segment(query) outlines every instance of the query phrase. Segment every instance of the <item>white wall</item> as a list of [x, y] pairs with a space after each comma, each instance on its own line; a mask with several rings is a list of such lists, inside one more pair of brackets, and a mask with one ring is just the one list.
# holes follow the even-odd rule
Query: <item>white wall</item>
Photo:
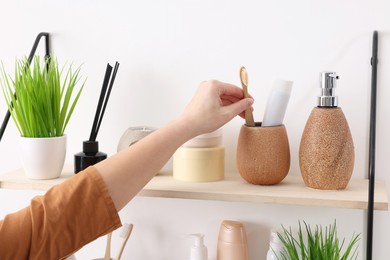
[[[349, 121], [355, 144], [356, 160], [354, 178], [366, 178], [367, 172], [370, 83], [370, 63], [372, 31], [376, 29], [380, 31], [377, 132], [377, 178], [390, 182], [386, 161], [389, 153], [389, 89], [390, 27], [390, 3], [384, 0], [274, 1], [188, 1], [184, 0], [150, 1], [99, 0], [35, 1], [18, 0], [3, 2], [0, 9], [0, 58], [8, 69], [12, 69], [15, 58], [27, 55], [37, 34], [42, 31], [51, 32], [52, 49], [61, 62], [83, 63], [82, 72], [88, 78], [86, 87], [66, 132], [69, 138], [67, 161], [72, 164], [73, 155], [81, 150], [81, 143], [88, 138], [106, 64], [117, 60], [121, 63], [115, 85], [98, 138], [101, 150], [110, 154], [115, 153], [118, 140], [127, 127], [141, 125], [160, 127], [178, 115], [193, 94], [199, 82], [206, 79], [218, 79], [239, 85], [238, 70], [243, 64], [249, 72], [250, 90], [255, 99], [255, 120], [261, 120], [273, 79], [282, 78], [294, 80], [294, 87], [285, 121], [288, 131], [292, 155], [291, 175], [299, 174], [298, 151], [301, 134], [318, 92], [318, 75], [321, 70], [335, 70], [340, 76], [337, 92], [341, 105]], [[366, 211], [294, 206], [146, 198], [137, 197], [121, 213], [122, 221], [134, 223], [136, 227], [125, 251], [124, 259], [146, 260], [151, 259], [187, 259], [189, 242], [185, 234], [197, 232], [205, 233], [210, 255], [214, 259], [219, 226], [223, 219], [236, 219], [245, 223], [250, 243], [250, 259], [264, 259], [268, 245], [268, 231], [276, 225], [295, 226], [299, 220], [326, 225], [337, 219], [340, 236], [349, 238], [353, 232], [362, 233], [359, 259], [365, 259]], [[8, 127], [0, 147], [0, 173], [20, 167], [17, 148], [18, 134], [12, 121]], [[374, 259], [385, 260], [389, 255], [390, 212], [375, 212]], [[243, 121], [238, 118], [224, 126], [224, 144], [226, 148], [226, 169], [235, 172], [235, 150], [238, 131]], [[21, 207], [36, 193], [32, 192], [0, 190], [0, 216]], [[87, 246], [77, 254], [78, 259], [89, 259], [104, 256], [104, 237]], [[114, 234], [115, 248], [119, 247], [119, 232]], [[6, 110], [4, 101], [0, 101], [0, 113]]]

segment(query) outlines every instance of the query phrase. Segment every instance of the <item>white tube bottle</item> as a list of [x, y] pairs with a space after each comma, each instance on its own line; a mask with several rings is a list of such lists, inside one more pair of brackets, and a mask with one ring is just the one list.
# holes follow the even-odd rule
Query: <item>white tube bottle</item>
[[268, 99], [262, 123], [262, 126], [273, 126], [282, 125], [289, 99], [291, 94], [292, 87], [293, 81], [277, 80], [274, 83], [272, 91]]
[[190, 250], [190, 260], [208, 260], [208, 253], [207, 248], [204, 244], [204, 235], [202, 234], [190, 234], [189, 236], [193, 237], [194, 238], [194, 242]]

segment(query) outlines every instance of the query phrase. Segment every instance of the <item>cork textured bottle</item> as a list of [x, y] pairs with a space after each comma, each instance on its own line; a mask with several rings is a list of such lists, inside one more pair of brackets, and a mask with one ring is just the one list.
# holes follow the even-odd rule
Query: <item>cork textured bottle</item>
[[354, 152], [354, 146], [349, 126], [342, 110], [338, 105], [338, 98], [335, 94], [336, 80], [340, 77], [334, 72], [325, 71], [320, 73], [320, 80], [321, 96], [318, 97], [318, 106], [313, 109], [306, 124], [302, 137], [299, 150], [299, 160], [302, 177], [307, 187], [318, 189], [325, 190], [340, 190], [346, 188], [352, 175], [355, 157]]
[[354, 146], [350, 130], [347, 121], [341, 108], [340, 107], [332, 108], [321, 108], [317, 107], [312, 110], [302, 136], [299, 152], [299, 159], [302, 176], [306, 186], [317, 189], [328, 190], [338, 190], [346, 188], [352, 174], [354, 166]]

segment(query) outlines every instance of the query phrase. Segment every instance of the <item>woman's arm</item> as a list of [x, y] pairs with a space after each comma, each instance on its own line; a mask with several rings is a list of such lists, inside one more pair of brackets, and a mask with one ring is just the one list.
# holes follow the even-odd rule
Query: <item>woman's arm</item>
[[169, 123], [164, 127], [154, 132], [128, 148], [117, 154], [95, 165], [96, 168], [101, 175], [107, 187], [115, 206], [118, 211], [122, 209], [153, 177], [164, 165], [176, 150], [184, 143], [190, 139], [198, 135], [216, 130], [251, 106], [253, 103], [253, 99], [249, 98], [244, 99], [242, 90], [236, 86], [222, 82], [212, 80], [202, 82], [193, 98], [179, 118]]
[[169, 159], [178, 147], [188, 140], [200, 134], [213, 131], [217, 129], [252, 105], [253, 101], [250, 97], [245, 100], [241, 89], [232, 85], [216, 81], [208, 81], [201, 83], [194, 97], [180, 117], [123, 151], [76, 175], [59, 185], [53, 187], [43, 196], [38, 196], [33, 199], [30, 206], [15, 213], [7, 215], [4, 220], [0, 222], [0, 259], [61, 259], [69, 255], [87, 243], [121, 226], [117, 212], [125, 206], [153, 177]]

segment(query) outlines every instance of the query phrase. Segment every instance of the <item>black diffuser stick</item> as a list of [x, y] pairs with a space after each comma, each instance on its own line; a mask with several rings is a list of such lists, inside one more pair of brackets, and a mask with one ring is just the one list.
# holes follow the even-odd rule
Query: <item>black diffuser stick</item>
[[99, 99], [96, 111], [94, 120], [91, 131], [89, 141], [95, 141], [96, 139], [96, 134], [95, 136], [96, 129], [99, 119], [102, 106], [105, 96], [107, 87], [109, 83], [110, 75], [111, 77], [112, 65], [111, 67], [108, 63], [107, 66], [103, 83]]
[[107, 64], [106, 72], [105, 75], [101, 91], [97, 108], [93, 124], [90, 135], [90, 137], [89, 141], [93, 142], [96, 141], [97, 136], [104, 114], [108, 101], [111, 92], [115, 79], [119, 65], [119, 64], [120, 63], [116, 62], [114, 71], [112, 77], [111, 76], [112, 69], [113, 69], [111, 65]]
[[372, 68], [371, 73], [371, 96], [370, 119], [369, 156], [369, 184], [367, 221], [367, 237], [366, 260], [372, 260], [373, 234], [374, 210], [374, 203], [375, 181], [375, 165], [376, 131], [376, 115], [377, 93], [377, 75], [378, 53], [378, 32], [374, 30], [373, 37], [372, 53], [371, 64]]
[[108, 102], [109, 97], [111, 93], [112, 88], [116, 77], [117, 71], [119, 67], [119, 63], [117, 62], [116, 62], [111, 79], [104, 102], [103, 108], [102, 109], [101, 114], [99, 118], [99, 121], [97, 125], [95, 133], [96, 133], [95, 140], [97, 136], [97, 134], [99, 131], [103, 116], [105, 112], [106, 107]]

